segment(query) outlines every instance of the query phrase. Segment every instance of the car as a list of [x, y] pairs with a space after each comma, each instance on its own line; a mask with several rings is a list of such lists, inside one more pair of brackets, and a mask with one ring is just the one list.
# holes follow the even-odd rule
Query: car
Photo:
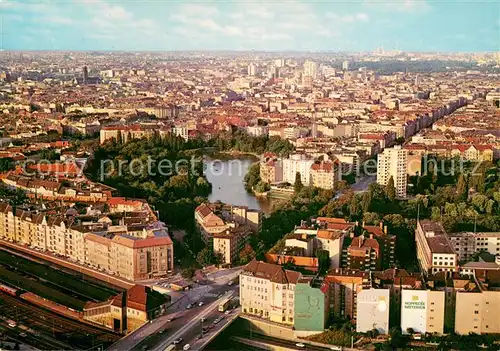
[[301, 348], [305, 348], [305, 344], [301, 343], [296, 343], [295, 346]]
[[215, 325], [219, 323], [220, 321], [218, 317], [217, 319], [213, 321], [214, 326]]
[[203, 336], [204, 335], [200, 334], [197, 336], [197, 340], [199, 340], [203, 338]]
[[21, 332], [20, 334], [19, 332], [19, 336], [24, 337], [28, 336], [27, 335], [25, 332]]
[[186, 308], [189, 309], [191, 309], [193, 307], [192, 304], [188, 304]]
[[184, 344], [183, 350], [186, 351], [190, 349], [190, 344], [186, 344], [185, 346]]
[[223, 313], [226, 315], [230, 314], [231, 311], [229, 310], [227, 310]]
[[226, 285], [231, 286], [233, 285], [233, 282], [231, 281]]
[[174, 345], [176, 345], [180, 344], [183, 340], [183, 338], [178, 338], [177, 340], [176, 338], [173, 342]]
[[205, 302], [201, 301], [198, 303], [198, 307], [199, 305], [200, 307], [204, 305], [204, 303]]
[[210, 329], [210, 326], [204, 326], [202, 329], [203, 333], [207, 333]]
[[167, 323], [173, 322], [172, 321], [176, 318], [172, 317], [168, 319], [167, 318]]
[[206, 321], [206, 317], [202, 317], [200, 320], [202, 324], [203, 323]]

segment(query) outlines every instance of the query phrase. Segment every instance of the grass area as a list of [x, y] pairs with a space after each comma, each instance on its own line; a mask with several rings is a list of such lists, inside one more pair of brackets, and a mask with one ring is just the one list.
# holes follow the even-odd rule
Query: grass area
[[117, 293], [111, 289], [96, 285], [86, 281], [85, 282], [78, 278], [69, 274], [53, 269], [47, 265], [31, 261], [18, 256], [14, 256], [4, 251], [0, 250], [0, 263], [13, 267], [22, 272], [43, 279], [64, 290], [75, 293], [89, 300], [98, 301], [105, 301]]
[[81, 311], [85, 304], [85, 302], [51, 288], [45, 286], [24, 276], [18, 274], [9, 270], [4, 267], [0, 267], [0, 280], [23, 289], [29, 291], [42, 297], [65, 306]]

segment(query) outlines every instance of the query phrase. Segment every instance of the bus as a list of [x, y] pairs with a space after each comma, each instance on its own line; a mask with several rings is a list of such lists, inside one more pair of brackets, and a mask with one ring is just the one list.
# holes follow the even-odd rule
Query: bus
[[218, 307], [219, 312], [225, 312], [229, 306], [231, 301], [231, 298], [229, 297], [227, 298], [226, 298], [222, 301], [219, 304], [219, 309]]

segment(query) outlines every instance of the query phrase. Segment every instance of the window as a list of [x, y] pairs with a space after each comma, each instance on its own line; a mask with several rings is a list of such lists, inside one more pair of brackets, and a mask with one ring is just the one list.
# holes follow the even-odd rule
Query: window
[[475, 309], [474, 314], [479, 314], [479, 312], [480, 311], [476, 310]]

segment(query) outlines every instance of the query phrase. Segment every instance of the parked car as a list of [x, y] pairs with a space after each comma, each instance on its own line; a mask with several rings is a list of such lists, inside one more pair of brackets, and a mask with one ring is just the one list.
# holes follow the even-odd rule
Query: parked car
[[301, 343], [296, 343], [295, 346], [301, 348], [305, 348], [305, 344]]
[[192, 304], [188, 304], [186, 308], [189, 309], [191, 309], [193, 307]]
[[201, 301], [198, 303], [198, 307], [199, 305], [200, 307], [204, 305], [204, 303], [205, 302]]
[[177, 338], [179, 339], [175, 339], [173, 342], [174, 345], [180, 344], [183, 340], [183, 338]]
[[190, 349], [190, 344], [186, 344], [185, 346], [184, 344], [183, 350], [186, 351]]

